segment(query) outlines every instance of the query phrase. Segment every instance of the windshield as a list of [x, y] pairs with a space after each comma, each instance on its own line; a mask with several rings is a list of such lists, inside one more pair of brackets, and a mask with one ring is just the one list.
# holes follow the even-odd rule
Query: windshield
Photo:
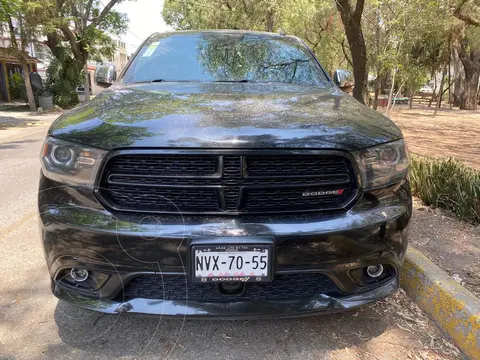
[[289, 38], [249, 35], [223, 34], [183, 34], [156, 35], [150, 38], [144, 45], [132, 62], [123, 77], [125, 83], [160, 81], [236, 82], [253, 82], [264, 83], [273, 82], [330, 87], [331, 84], [316, 61], [304, 46]]

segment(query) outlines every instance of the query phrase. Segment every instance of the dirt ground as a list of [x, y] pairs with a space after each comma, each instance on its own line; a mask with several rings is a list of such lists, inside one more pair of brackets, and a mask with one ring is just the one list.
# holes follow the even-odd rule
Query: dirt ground
[[[415, 105], [411, 110], [406, 106], [400, 106], [393, 109], [390, 117], [403, 131], [409, 150], [414, 153], [439, 157], [454, 157], [465, 161], [467, 165], [480, 170], [480, 111], [468, 111], [456, 109], [443, 108], [434, 116], [434, 109], [426, 106]], [[455, 218], [438, 209], [434, 209], [423, 206], [420, 200], [416, 199], [414, 209], [413, 219], [410, 230], [411, 243], [445, 271], [477, 296], [480, 296], [480, 227], [471, 225]]]
[[394, 108], [390, 115], [390, 117], [403, 131], [409, 150], [414, 153], [440, 157], [446, 157], [450, 156], [465, 160], [468, 165], [480, 170], [480, 111], [472, 111], [444, 108], [439, 109], [438, 113], [434, 117], [434, 109], [424, 105], [416, 105], [411, 109], [403, 105]]
[[478, 297], [480, 297], [480, 226], [474, 226], [450, 216], [439, 209], [434, 209], [429, 207], [425, 207], [419, 199], [415, 199], [414, 206], [413, 219], [410, 225], [410, 243], [413, 245], [431, 260]]

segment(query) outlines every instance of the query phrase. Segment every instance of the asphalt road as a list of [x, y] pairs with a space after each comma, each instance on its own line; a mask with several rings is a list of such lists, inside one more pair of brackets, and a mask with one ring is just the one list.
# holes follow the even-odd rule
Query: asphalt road
[[13, 359], [110, 359], [116, 357], [146, 359], [382, 359], [431, 358], [459, 358], [449, 353], [444, 344], [445, 339], [428, 319], [424, 317], [406, 297], [400, 293], [386, 301], [350, 313], [289, 320], [247, 321], [186, 321], [182, 319], [148, 318], [131, 315], [105, 316], [60, 302], [50, 293], [48, 275], [39, 239], [36, 206], [37, 185], [40, 168], [38, 159], [42, 142], [49, 125], [57, 115], [48, 114], [34, 117], [21, 113], [9, 114], [0, 111], [0, 360]]

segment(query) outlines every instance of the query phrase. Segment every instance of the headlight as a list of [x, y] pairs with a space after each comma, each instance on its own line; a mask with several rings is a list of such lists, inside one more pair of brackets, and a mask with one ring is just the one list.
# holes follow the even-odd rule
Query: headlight
[[361, 173], [363, 184], [365, 188], [375, 188], [388, 185], [400, 181], [408, 175], [409, 161], [406, 148], [403, 140], [397, 141], [366, 149], [354, 152], [354, 155]]
[[84, 186], [88, 186], [93, 187], [97, 171], [102, 159], [106, 155], [107, 151], [48, 137], [44, 144], [41, 159], [43, 173], [46, 177], [59, 182], [71, 185]]

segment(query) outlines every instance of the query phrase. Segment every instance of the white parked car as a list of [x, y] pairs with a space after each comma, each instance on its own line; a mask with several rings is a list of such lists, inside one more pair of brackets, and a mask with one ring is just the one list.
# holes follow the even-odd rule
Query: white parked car
[[435, 90], [434, 89], [427, 85], [423, 86], [420, 90], [420, 92], [431, 93]]

